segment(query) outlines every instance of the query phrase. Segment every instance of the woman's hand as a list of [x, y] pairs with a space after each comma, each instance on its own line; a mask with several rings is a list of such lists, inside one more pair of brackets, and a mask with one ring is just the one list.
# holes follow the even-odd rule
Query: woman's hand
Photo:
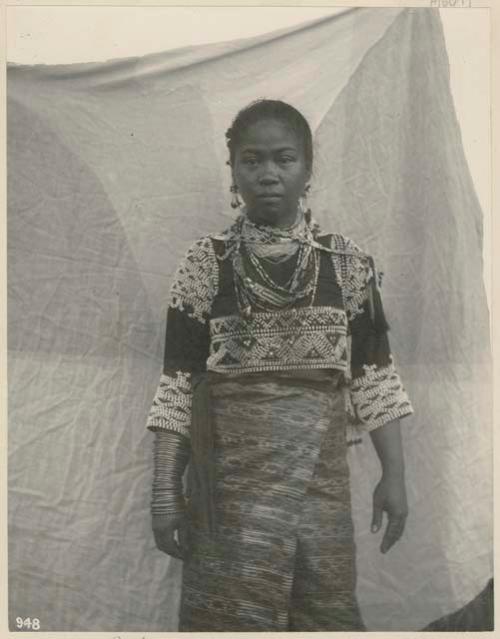
[[373, 499], [373, 512], [371, 528], [372, 533], [378, 532], [382, 525], [384, 510], [388, 516], [388, 523], [382, 541], [380, 548], [381, 552], [385, 554], [402, 536], [405, 526], [408, 510], [406, 492], [403, 474], [399, 473], [394, 474], [384, 473], [381, 479], [374, 490]]
[[382, 465], [382, 477], [375, 489], [373, 496], [373, 512], [371, 528], [373, 533], [378, 532], [382, 526], [383, 512], [388, 514], [388, 522], [380, 549], [382, 553], [386, 553], [399, 539], [403, 533], [408, 512], [405, 484], [404, 460], [399, 420], [396, 419], [370, 431], [371, 438]]
[[187, 539], [187, 520], [185, 514], [178, 514], [176, 515], [169, 515], [153, 516], [152, 523], [155, 540], [158, 549], [173, 557], [183, 560], [187, 557], [189, 551]]

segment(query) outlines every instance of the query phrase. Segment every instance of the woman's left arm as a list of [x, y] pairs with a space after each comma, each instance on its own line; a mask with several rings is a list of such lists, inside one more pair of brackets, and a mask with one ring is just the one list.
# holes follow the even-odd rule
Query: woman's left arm
[[[347, 268], [348, 276], [345, 289], [351, 344], [351, 356], [350, 413], [358, 427], [369, 432], [382, 466], [382, 476], [375, 488], [373, 495], [372, 533], [378, 532], [382, 525], [384, 510], [389, 518], [380, 549], [385, 554], [402, 535], [408, 513], [405, 485], [404, 458], [399, 419], [414, 412], [393, 361], [388, 338], [388, 328], [377, 283], [377, 274], [372, 260], [364, 255], [351, 258]], [[351, 244], [348, 248], [356, 250], [356, 246]]]
[[382, 525], [384, 510], [388, 518], [388, 522], [380, 548], [381, 552], [385, 553], [399, 540], [403, 533], [408, 513], [408, 509], [405, 484], [404, 458], [399, 418], [370, 431], [372, 441], [381, 463], [382, 469], [382, 476], [375, 489], [373, 496], [373, 509], [371, 530], [374, 534], [379, 531]]

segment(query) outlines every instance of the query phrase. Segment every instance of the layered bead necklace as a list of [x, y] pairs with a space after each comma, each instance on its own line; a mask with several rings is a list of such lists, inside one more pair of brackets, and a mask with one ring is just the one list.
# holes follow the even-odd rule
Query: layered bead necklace
[[[312, 228], [303, 214], [293, 226], [282, 228], [254, 224], [244, 212], [236, 222], [237, 245], [232, 255], [235, 287], [240, 312], [245, 318], [250, 318], [253, 311], [274, 311], [288, 309], [298, 302], [308, 300], [311, 305], [316, 288], [319, 269], [319, 260], [314, 247], [315, 243]], [[283, 284], [277, 283], [265, 269], [264, 263], [280, 264], [296, 255], [296, 263], [289, 279]]]

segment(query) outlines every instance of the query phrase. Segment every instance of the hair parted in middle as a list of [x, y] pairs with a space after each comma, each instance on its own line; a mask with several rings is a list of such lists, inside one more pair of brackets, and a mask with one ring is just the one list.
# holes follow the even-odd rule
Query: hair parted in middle
[[313, 156], [313, 141], [311, 129], [305, 117], [294, 107], [287, 103], [280, 100], [260, 99], [251, 103], [238, 112], [230, 127], [226, 132], [226, 141], [230, 156], [229, 164], [233, 165], [236, 151], [248, 127], [260, 121], [270, 119], [278, 120], [291, 128], [296, 134], [303, 146], [306, 168], [312, 172]]

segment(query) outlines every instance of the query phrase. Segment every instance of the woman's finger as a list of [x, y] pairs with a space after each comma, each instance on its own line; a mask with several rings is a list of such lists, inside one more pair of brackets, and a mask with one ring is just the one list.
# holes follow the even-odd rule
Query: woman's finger
[[179, 559], [183, 559], [183, 554], [181, 549], [175, 539], [175, 531], [166, 529], [159, 531], [154, 531], [154, 533], [156, 544], [159, 550], [171, 556]]
[[383, 511], [382, 507], [375, 503], [374, 502], [373, 509], [371, 528], [371, 533], [375, 533], [379, 531], [382, 525], [383, 515]]
[[399, 517], [397, 518], [391, 518], [388, 523], [381, 545], [381, 552], [385, 553], [399, 540], [403, 533], [405, 526], [405, 517]]
[[181, 550], [178, 544], [173, 539], [171, 543], [162, 544], [159, 548], [163, 552], [164, 552], [170, 556], [177, 558], [182, 560], [184, 558]]
[[376, 487], [373, 496], [372, 522], [371, 523], [371, 532], [375, 533], [379, 531], [382, 525], [383, 519], [383, 500], [380, 495], [380, 482]]
[[179, 546], [181, 551], [185, 557], [189, 552], [188, 527], [186, 521], [182, 522], [177, 531], [178, 541]]
[[401, 537], [404, 531], [406, 519], [403, 515], [399, 517], [394, 517], [390, 519], [386, 528], [380, 549], [382, 553], [386, 553]]

